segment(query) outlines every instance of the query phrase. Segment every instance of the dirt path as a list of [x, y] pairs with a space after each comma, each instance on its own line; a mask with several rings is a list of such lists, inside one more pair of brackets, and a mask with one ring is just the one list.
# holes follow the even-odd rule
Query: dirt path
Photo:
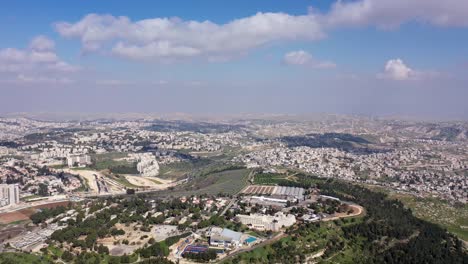
[[134, 185], [143, 187], [147, 187], [153, 189], [164, 189], [170, 186], [171, 186], [172, 182], [168, 180], [164, 180], [159, 178], [153, 177], [149, 177], [133, 176], [127, 175], [124, 177], [128, 180], [127, 181]]
[[64, 169], [64, 173], [65, 172], [72, 174], [78, 175], [83, 178], [85, 179], [86, 183], [90, 189], [90, 192], [93, 193], [98, 193], [98, 188], [95, 177], [95, 174], [102, 177], [102, 176], [99, 172], [91, 170], [78, 170]]
[[0, 213], [0, 224], [9, 224], [20, 221], [29, 220], [29, 217], [37, 211], [37, 209], [48, 208], [52, 208], [60, 206], [66, 206], [71, 202], [67, 201], [46, 201], [42, 202], [27, 204], [22, 207], [14, 208], [8, 212]]
[[330, 218], [322, 219], [323, 222], [330, 221], [336, 220], [342, 218], [346, 218], [360, 216], [360, 215], [365, 213], [365, 211], [363, 207], [355, 204], [348, 204], [352, 209], [353, 207], [353, 213], [349, 214], [343, 213], [336, 216]]

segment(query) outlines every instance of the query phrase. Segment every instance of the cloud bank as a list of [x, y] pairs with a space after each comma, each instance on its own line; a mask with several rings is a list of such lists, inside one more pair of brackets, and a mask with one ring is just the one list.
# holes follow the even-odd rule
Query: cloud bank
[[0, 50], [0, 73], [1, 73], [7, 76], [7, 80], [20, 82], [31, 83], [35, 82], [44, 83], [68, 83], [71, 81], [66, 78], [53, 76], [76, 72], [81, 69], [77, 66], [72, 65], [60, 59], [55, 52], [55, 42], [43, 36], [36, 36], [30, 43], [27, 49], [6, 48]]
[[234, 20], [225, 24], [218, 24], [208, 21], [184, 21], [178, 18], [158, 18], [142, 20], [133, 22], [127, 17], [116, 17], [108, 15], [89, 14], [76, 23], [60, 22], [56, 24], [56, 30], [64, 37], [80, 39], [85, 51], [110, 50], [111, 54], [134, 60], [153, 60], [187, 58], [202, 56], [213, 59], [238, 55], [274, 41], [303, 39], [316, 40], [325, 37], [315, 15], [294, 16], [283, 13], [258, 13], [253, 16]]
[[56, 31], [62, 36], [81, 40], [84, 52], [102, 52], [133, 60], [158, 61], [184, 59], [198, 57], [202, 57], [210, 61], [223, 61], [248, 52], [254, 49], [274, 42], [283, 41], [305, 40], [312, 41], [324, 38], [327, 32], [336, 28], [354, 26], [374, 26], [380, 28], [395, 28], [405, 23], [412, 22], [426, 23], [436, 26], [443, 26], [468, 27], [468, 1], [464, 0], [361, 0], [359, 1], [337, 1], [333, 4], [328, 12], [321, 13], [312, 8], [304, 15], [292, 15], [284, 13], [258, 13], [251, 16], [233, 20], [224, 24], [219, 24], [209, 21], [183, 20], [179, 18], [155, 18], [133, 21], [129, 17], [94, 14], [89, 14], [76, 22], [59, 22], [55, 24]]
[[426, 23], [430, 25], [447, 27], [451, 26], [456, 27], [468, 27], [468, 1], [462, 0], [446, 0], [442, 1], [436, 0], [362, 0], [358, 1], [338, 1], [333, 4], [330, 12], [322, 17], [323, 20], [328, 27], [345, 26], [375, 26], [388, 29], [395, 28], [405, 23], [412, 22]]

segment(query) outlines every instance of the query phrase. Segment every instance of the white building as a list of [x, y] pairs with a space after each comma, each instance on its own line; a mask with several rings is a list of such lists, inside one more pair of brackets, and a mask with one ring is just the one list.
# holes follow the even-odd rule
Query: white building
[[229, 247], [237, 247], [241, 245], [241, 241], [242, 233], [231, 230], [226, 228], [212, 227], [209, 232], [209, 236], [210, 238], [209, 242], [211, 246], [222, 247], [228, 248]]
[[6, 147], [2, 146], [0, 146], [0, 156], [7, 155], [11, 154], [15, 152], [13, 149], [10, 149]]
[[156, 155], [154, 155], [150, 153], [145, 153], [141, 154], [138, 154], [134, 155], [136, 160], [138, 161], [137, 165], [137, 169], [143, 177], [144, 176], [151, 177], [160, 175], [159, 174], [159, 170], [160, 168], [155, 156]]
[[289, 200], [283, 199], [272, 198], [261, 196], [252, 196], [252, 199], [256, 200], [265, 201], [269, 202], [282, 203], [286, 204], [288, 201]]
[[91, 157], [88, 155], [69, 155], [67, 159], [67, 163], [69, 167], [75, 167], [76, 165], [80, 167], [83, 167], [87, 165], [91, 165], [92, 163]]
[[20, 200], [19, 199], [19, 186], [16, 184], [0, 184], [0, 207], [5, 206], [18, 204]]
[[246, 215], [237, 215], [237, 220], [243, 224], [244, 224], [251, 228], [261, 230], [268, 230], [277, 231], [284, 227], [288, 227], [293, 225], [296, 223], [296, 219], [294, 215], [290, 214], [286, 215], [281, 212], [277, 212], [274, 216], [258, 214]]

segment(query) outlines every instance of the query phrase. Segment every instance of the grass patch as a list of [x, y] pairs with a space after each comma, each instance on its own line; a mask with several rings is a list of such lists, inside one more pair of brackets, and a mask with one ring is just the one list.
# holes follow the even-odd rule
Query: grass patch
[[23, 201], [27, 202], [32, 199], [41, 198], [47, 199], [47, 197], [44, 198], [44, 197], [36, 195], [28, 195], [30, 196], [21, 197], [20, 200]]
[[49, 245], [48, 250], [51, 254], [60, 258], [62, 256], [63, 252], [62, 250], [54, 246], [50, 246]]
[[33, 264], [43, 264], [54, 263], [44, 257], [43, 257], [32, 254], [20, 253], [0, 253], [0, 263], [12, 263]]
[[50, 168], [57, 169], [62, 169], [67, 168], [69, 167], [65, 164], [60, 164], [62, 165], [53, 165], [49, 166]]
[[136, 188], [141, 187], [136, 185], [135, 185], [129, 182], [125, 177], [126, 176], [120, 175], [116, 175], [108, 174], [106, 176], [122, 185], [128, 188]]
[[79, 176], [77, 176], [80, 181], [81, 185], [80, 187], [72, 191], [75, 192], [85, 192], [89, 191], [89, 183], [87, 179], [82, 177], [78, 175]]
[[236, 169], [232, 170], [227, 170], [219, 172], [214, 172], [207, 175], [198, 177], [189, 183], [178, 186], [176, 189], [172, 190], [158, 192], [158, 194], [165, 196], [188, 196], [194, 194], [204, 194], [215, 195], [219, 193], [235, 194], [244, 188], [247, 184], [247, 178], [250, 172], [250, 169]]
[[155, 183], [156, 184], [163, 184], [161, 182], [155, 179], [147, 178], [145, 178]]
[[[280, 254], [287, 256], [288, 248], [293, 248], [300, 249], [304, 258], [308, 255], [310, 255], [326, 247], [328, 241], [333, 237], [341, 237], [341, 228], [332, 222], [323, 222], [318, 224], [313, 228], [301, 228], [299, 234], [300, 235], [289, 236], [285, 237], [274, 243], [257, 248], [249, 252], [243, 253], [231, 260], [222, 262], [227, 264], [242, 263], [242, 264], [253, 263], [271, 263], [270, 256], [279, 253], [278, 250], [285, 251]], [[287, 260], [283, 259], [283, 261], [289, 261], [281, 263], [292, 263], [296, 262], [300, 263], [304, 263], [305, 259], [301, 261], [290, 259]]]
[[276, 185], [282, 181], [286, 179], [286, 175], [282, 174], [270, 173], [259, 173], [254, 176], [254, 184], [261, 185]]
[[116, 160], [121, 159], [127, 157], [126, 153], [116, 152], [118, 153], [113, 153], [97, 154], [93, 156], [93, 164], [91, 168], [99, 171], [108, 169], [112, 172], [118, 174], [116, 173], [125, 174], [137, 174], [138, 172], [136, 168], [136, 162], [129, 162], [125, 160]]
[[457, 236], [463, 240], [468, 241], [468, 205], [459, 204], [453, 205], [445, 201], [435, 198], [422, 198], [416, 197], [406, 194], [390, 193], [390, 197], [402, 201], [407, 207], [411, 209], [416, 217], [438, 224]]
[[427, 197], [423, 198], [414, 196], [409, 194], [398, 193], [394, 191], [378, 186], [364, 185], [369, 189], [385, 193], [391, 198], [400, 200], [406, 207], [410, 208], [415, 216], [419, 218], [439, 225], [445, 228], [450, 232], [465, 241], [468, 241], [468, 216], [468, 204], [459, 204], [453, 205], [446, 201], [437, 198]]
[[184, 177], [188, 174], [194, 171], [200, 170], [204, 167], [212, 164], [212, 161], [207, 159], [195, 159], [197, 160], [187, 161], [178, 162], [167, 164], [160, 164], [160, 171], [159, 176], [162, 178], [174, 178], [179, 179]]

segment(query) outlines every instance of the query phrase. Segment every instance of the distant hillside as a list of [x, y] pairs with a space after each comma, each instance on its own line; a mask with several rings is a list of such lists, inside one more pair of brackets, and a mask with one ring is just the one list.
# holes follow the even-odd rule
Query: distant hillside
[[313, 148], [334, 148], [349, 152], [358, 153], [363, 153], [361, 154], [379, 152], [383, 150], [376, 149], [371, 146], [371, 142], [361, 137], [349, 134], [343, 133], [326, 133], [324, 134], [308, 134], [304, 136], [289, 136], [281, 137], [280, 140], [287, 144], [290, 147], [294, 147], [305, 146]]

